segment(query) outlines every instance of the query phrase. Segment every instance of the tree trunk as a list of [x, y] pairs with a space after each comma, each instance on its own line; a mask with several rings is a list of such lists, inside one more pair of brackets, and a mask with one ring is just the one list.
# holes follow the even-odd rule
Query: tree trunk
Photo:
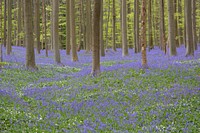
[[134, 37], [135, 49], [135, 53], [136, 53], [140, 52], [139, 37], [139, 0], [135, 0], [134, 5]]
[[35, 38], [34, 36], [35, 39], [34, 40], [38, 55], [39, 53], [40, 55], [40, 11], [39, 13], [40, 9], [40, 5], [39, 0], [34, 0], [34, 28]]
[[127, 8], [126, 3], [127, 5], [126, 0], [122, 0], [122, 23], [121, 21], [122, 25], [122, 56], [125, 57], [123, 56], [128, 56], [128, 52], [127, 37], [127, 17], [126, 6]]
[[21, 24], [21, 4], [22, 6], [21, 0], [17, 0], [18, 7], [17, 14], [18, 14], [17, 19], [17, 46], [21, 46], [21, 31], [22, 33]]
[[168, 27], [169, 33], [169, 43], [168, 41], [169, 45], [168, 43], [169, 47], [169, 52], [171, 56], [173, 56], [177, 54], [176, 50], [175, 37], [175, 28], [174, 23], [175, 25], [174, 20], [174, 11], [173, 4], [173, 0], [168, 0], [168, 19], [169, 23]]
[[147, 62], [146, 51], [146, 16], [147, 18], [146, 11], [146, 0], [142, 0], [142, 12], [141, 16], [142, 14], [141, 19], [142, 19], [141, 26], [141, 45], [142, 59], [142, 66], [144, 69], [148, 68]]
[[148, 5], [148, 29], [149, 33], [148, 38], [149, 48], [149, 52], [152, 48], [153, 50], [154, 45], [153, 47], [153, 42], [152, 29], [152, 21], [151, 16], [152, 18], [152, 13], [151, 8], [152, 0], [149, 0]]
[[192, 1], [190, 0], [185, 0], [185, 17], [186, 21], [185, 19], [186, 25], [186, 56], [192, 55], [193, 57], [194, 55], [193, 39], [192, 28], [192, 12], [191, 14], [192, 10]]
[[42, 45], [45, 45], [45, 52], [47, 58], [48, 56], [48, 51], [47, 38], [46, 40], [47, 36], [47, 32], [46, 19], [46, 11], [45, 0], [42, 0], [43, 14], [42, 12], [43, 16], [43, 40]]
[[7, 27], [7, 31], [8, 29], [7, 33], [8, 33], [7, 37], [6, 52], [7, 55], [10, 55], [11, 51], [12, 36], [12, 0], [7, 0], [8, 3], [7, 4], [8, 17], [8, 21], [6, 22], [8, 22]]
[[58, 14], [59, 16], [59, 1], [57, 0], [53, 0], [53, 40], [54, 54], [55, 62], [59, 64], [60, 63], [61, 63], [60, 57], [59, 44], [59, 34], [58, 30], [59, 26], [58, 21], [59, 23], [58, 19], [59, 20]]
[[25, 37], [26, 53], [26, 67], [29, 69], [36, 69], [35, 59], [34, 48], [33, 33], [32, 12], [33, 14], [32, 5], [32, 0], [24, 0], [24, 9], [25, 17], [24, 15], [25, 23], [24, 22], [25, 30]]
[[[3, 36], [2, 35], [2, 27], [3, 29], [2, 25], [2, 21], [1, 20], [0, 23], [0, 39], [1, 37], [0, 42], [0, 62], [3, 62], [3, 56], [2, 45], [3, 47], [2, 40]], [[2, 0], [0, 0], [0, 19], [2, 20]], [[0, 65], [0, 67], [1, 67], [1, 66]]]
[[4, 47], [6, 47], [7, 41], [6, 43], [7, 39], [6, 41], [7, 37], [7, 7], [6, 9], [7, 5], [7, 0], [4, 0]]
[[116, 48], [116, 33], [115, 35], [116, 29], [116, 17], [115, 4], [115, 0], [113, 0], [113, 5], [112, 9], [114, 9], [112, 11], [113, 15], [113, 19], [112, 23], [113, 27], [112, 37], [113, 41], [112, 40], [113, 44], [112, 47], [113, 45], [113, 51], [117, 51]]
[[196, 25], [196, 0], [192, 0], [192, 25], [193, 39], [194, 50], [197, 50], [198, 46], [197, 48], [197, 38]]
[[92, 1], [88, 0], [86, 2], [86, 13], [87, 11], [86, 15], [87, 13], [86, 18], [86, 52], [87, 54], [90, 50], [90, 48], [92, 41], [92, 39], [91, 34], [92, 36], [91, 29], [92, 31], [91, 27], [92, 23], [91, 25], [91, 2]]
[[78, 61], [78, 59], [76, 47], [76, 40], [75, 25], [75, 5], [74, 1], [76, 0], [70, 0], [70, 40], [71, 46], [72, 50], [71, 48], [72, 52], [72, 61], [74, 62]]
[[160, 0], [160, 21], [161, 19], [160, 24], [160, 44], [162, 47], [162, 49], [165, 53], [166, 55], [166, 43], [165, 39], [166, 41], [165, 36], [165, 28], [164, 13], [164, 1], [162, 0]]
[[100, 21], [100, 46], [101, 56], [104, 57], [105, 55], [105, 51], [103, 37], [103, 0], [101, 0], [101, 6], [102, 4], [101, 9], [101, 11], [100, 18], [101, 16]]
[[[183, 40], [183, 30], [181, 26], [179, 26], [183, 24], [181, 15], [179, 15], [177, 22], [178, 24], [178, 36], [179, 42], [179, 46], [183, 44], [184, 43]], [[183, 14], [182, 13], [182, 11], [181, 0], [178, 0], [178, 14]]]
[[69, 55], [70, 55], [70, 48], [71, 50], [70, 43], [70, 0], [66, 0], [66, 54]]
[[101, 19], [100, 21], [101, 8], [102, 4], [101, 6], [102, 1], [101, 3], [102, 0], [95, 0], [94, 2], [94, 6], [93, 21], [93, 35], [92, 56], [92, 70], [91, 75], [94, 76], [98, 76], [100, 73], [100, 55], [99, 51], [100, 47], [99, 41], [100, 37], [99, 30], [100, 32], [100, 23]]
[[175, 29], [174, 27], [175, 31], [175, 41], [176, 47], [179, 47], [178, 36], [178, 32], [177, 19], [177, 14], [176, 16], [177, 12], [177, 0], [174, 0], [174, 22], [175, 24], [174, 25]]

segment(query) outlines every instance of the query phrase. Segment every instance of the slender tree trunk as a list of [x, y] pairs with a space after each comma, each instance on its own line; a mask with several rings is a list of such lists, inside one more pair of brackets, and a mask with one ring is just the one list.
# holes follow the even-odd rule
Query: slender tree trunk
[[18, 26], [17, 31], [17, 46], [21, 46], [21, 31], [22, 33], [21, 26], [21, 4], [22, 6], [21, 0], [17, 0], [18, 7], [17, 14], [18, 12], [17, 21], [17, 28]]
[[134, 16], [134, 37], [135, 49], [135, 53], [141, 52], [140, 51], [140, 47], [139, 42], [140, 44], [139, 39], [139, 0], [135, 0], [134, 3], [134, 13], [135, 11]]
[[152, 48], [153, 50], [153, 42], [152, 29], [152, 21], [151, 16], [152, 18], [152, 13], [151, 8], [152, 0], [149, 0], [148, 5], [148, 29], [149, 33], [148, 38], [149, 43], [148, 41], [149, 45], [149, 52]]
[[53, 0], [53, 40], [54, 54], [55, 62], [59, 64], [60, 63], [61, 63], [60, 57], [59, 42], [59, 31], [58, 33], [59, 23], [58, 25], [59, 21], [58, 22], [59, 18], [58, 16], [59, 14], [59, 1], [57, 0]]
[[101, 11], [100, 18], [101, 16], [100, 21], [100, 46], [101, 56], [104, 57], [105, 55], [105, 51], [103, 37], [103, 0], [101, 0], [101, 6], [102, 4], [101, 9]]
[[7, 39], [6, 41], [7, 37], [7, 7], [6, 9], [7, 5], [7, 0], [4, 0], [4, 47], [6, 47], [7, 41], [6, 43]]
[[78, 57], [76, 47], [76, 40], [75, 25], [75, 2], [74, 4], [75, 0], [70, 0], [70, 40], [71, 46], [72, 50], [71, 48], [72, 52], [72, 61], [74, 62], [78, 61]]
[[186, 56], [192, 55], [193, 57], [194, 55], [194, 48], [193, 41], [192, 26], [192, 12], [191, 14], [192, 10], [192, 1], [190, 0], [185, 0], [185, 17], [186, 21], [185, 19], [186, 25]]
[[[184, 43], [183, 40], [183, 30], [181, 26], [179, 26], [183, 24], [181, 15], [179, 15], [177, 22], [178, 24], [178, 34], [179, 38], [178, 36], [179, 40], [179, 46], [183, 44]], [[178, 14], [183, 14], [182, 13], [182, 11], [181, 0], [178, 0]]]
[[179, 47], [178, 36], [178, 31], [177, 18], [177, 14], [176, 16], [177, 12], [177, 0], [174, 0], [174, 21], [175, 25], [174, 23], [175, 31], [175, 41], [176, 47]]
[[91, 25], [91, 2], [92, 1], [88, 0], [86, 2], [86, 13], [87, 11], [86, 20], [86, 52], [87, 54], [90, 50], [90, 48], [92, 41], [92, 37], [90, 36], [92, 35], [91, 31], [92, 33], [91, 29], [92, 31], [91, 27], [92, 23]]
[[34, 27], [35, 39], [34, 43], [35, 41], [36, 50], [37, 48], [37, 53], [40, 54], [40, 14], [39, 9], [40, 11], [40, 5], [39, 0], [34, 0]]
[[164, 1], [162, 0], [160, 0], [160, 21], [161, 19], [160, 24], [160, 43], [162, 47], [162, 49], [165, 53], [166, 55], [166, 45], [165, 41], [166, 43], [165, 38], [165, 28], [164, 13]]
[[91, 75], [94, 76], [98, 76], [100, 73], [100, 55], [99, 51], [100, 47], [99, 41], [100, 37], [99, 30], [100, 32], [100, 23], [101, 19], [100, 21], [101, 8], [102, 4], [101, 6], [102, 1], [101, 3], [102, 0], [95, 0], [94, 2], [94, 6], [93, 21], [93, 38], [92, 53], [92, 70]]
[[112, 9], [113, 17], [112, 23], [113, 27], [112, 37], [113, 41], [112, 40], [113, 44], [112, 47], [113, 45], [113, 51], [117, 51], [116, 48], [116, 33], [115, 35], [116, 29], [116, 17], [115, 4], [115, 0], [113, 0], [113, 5]]
[[169, 43], [168, 41], [169, 45], [169, 51], [171, 56], [173, 56], [177, 54], [176, 50], [175, 37], [175, 30], [174, 23], [175, 25], [174, 20], [174, 11], [173, 4], [173, 0], [168, 0], [168, 19], [169, 23], [168, 27], [169, 33]]
[[8, 16], [8, 23], [7, 27], [8, 31], [7, 34], [8, 32], [7, 38], [6, 53], [8, 55], [10, 55], [11, 51], [12, 36], [12, 0], [8, 0], [7, 6]]
[[25, 22], [25, 37], [26, 53], [26, 67], [29, 69], [36, 69], [35, 59], [34, 48], [33, 33], [32, 12], [33, 14], [32, 5], [32, 0], [24, 0], [24, 8], [25, 18], [24, 16]]
[[[1, 19], [0, 24], [0, 39], [1, 37], [0, 42], [0, 62], [3, 62], [3, 55], [2, 46], [3, 48], [2, 40], [3, 36], [2, 35], [2, 18], [3, 20], [2, 15], [2, 0], [0, 0], [0, 21]], [[0, 67], [1, 67], [1, 66], [0, 65]]]
[[127, 37], [127, 15], [126, 8], [126, 6], [127, 8], [126, 3], [127, 5], [126, 0], [122, 0], [122, 56], [125, 57], [123, 56], [128, 56], [128, 52]]
[[45, 0], [42, 0], [43, 14], [42, 12], [43, 16], [43, 41], [42, 46], [44, 43], [45, 47], [45, 52], [47, 58], [48, 56], [48, 51], [47, 38], [46, 40], [47, 36], [47, 32], [46, 19], [46, 11]]
[[147, 68], [148, 68], [147, 62], [146, 51], [146, 16], [147, 18], [146, 11], [146, 0], [142, 0], [142, 12], [141, 16], [142, 14], [141, 19], [142, 19], [141, 26], [141, 45], [142, 59], [142, 67], [146, 69]]
[[69, 55], [70, 55], [70, 48], [71, 50], [70, 43], [70, 0], [66, 0], [66, 54]]
[[196, 25], [196, 0], [192, 0], [192, 25], [193, 39], [194, 50], [197, 50], [198, 46], [197, 48], [197, 38]]

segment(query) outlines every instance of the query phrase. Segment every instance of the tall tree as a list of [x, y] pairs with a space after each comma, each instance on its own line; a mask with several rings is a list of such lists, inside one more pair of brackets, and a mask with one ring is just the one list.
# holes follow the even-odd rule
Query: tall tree
[[175, 28], [174, 23], [175, 25], [174, 20], [174, 10], [173, 5], [174, 7], [173, 2], [173, 0], [168, 0], [168, 19], [169, 23], [168, 27], [169, 39], [168, 44], [169, 42], [168, 46], [169, 44], [169, 52], [171, 56], [173, 56], [177, 54], [175, 40]]
[[148, 3], [148, 32], [149, 32], [148, 36], [149, 50], [149, 52], [152, 48], [153, 50], [153, 42], [152, 29], [152, 18], [151, 20], [152, 16], [152, 9], [151, 11], [152, 5], [151, 7], [152, 3], [152, 0], [149, 0]]
[[128, 51], [127, 36], [127, 10], [126, 12], [127, 8], [126, 9], [127, 5], [126, 0], [122, 0], [122, 6], [121, 4], [122, 11], [121, 9], [122, 13], [122, 21], [121, 19], [122, 27], [122, 56], [127, 56], [128, 55]]
[[90, 48], [92, 41], [92, 36], [91, 38], [92, 32], [91, 24], [92, 26], [91, 21], [91, 0], [87, 0], [86, 3], [86, 15], [87, 13], [86, 18], [86, 52], [87, 54], [90, 50]]
[[175, 41], [176, 47], [179, 47], [178, 36], [178, 30], [177, 17], [178, 19], [177, 14], [177, 0], [174, 0], [174, 22], [175, 36]]
[[116, 17], [115, 4], [115, 0], [113, 0], [113, 4], [112, 11], [113, 15], [112, 13], [113, 16], [112, 21], [113, 30], [112, 35], [113, 42], [112, 40], [113, 43], [112, 47], [113, 45], [113, 51], [116, 51]]
[[[0, 39], [1, 37], [0, 42], [0, 62], [4, 61], [3, 60], [3, 56], [2, 45], [3, 47], [2, 40], [3, 36], [2, 35], [2, 27], [3, 29], [2, 25], [2, 21], [0, 21]], [[0, 20], [2, 20], [2, 0], [0, 0]], [[0, 67], [1, 67], [1, 66], [0, 65]]]
[[7, 55], [10, 55], [11, 51], [12, 36], [12, 0], [8, 0], [7, 3], [8, 1], [7, 5], [8, 17], [7, 23], [8, 21], [7, 28], [7, 34], [8, 32], [7, 37], [6, 52]]
[[47, 19], [46, 14], [46, 7], [45, 3], [46, 5], [45, 0], [42, 0], [42, 12], [43, 20], [42, 18], [43, 24], [43, 40], [42, 45], [45, 45], [45, 53], [47, 58], [48, 56], [48, 52], [47, 37], [47, 24], [46, 17]]
[[56, 63], [59, 63], [57, 64], [61, 63], [60, 57], [59, 44], [59, 31], [58, 33], [59, 26], [58, 22], [59, 16], [58, 18], [59, 10], [59, 2], [60, 1], [56, 0], [51, 1], [54, 3], [52, 3], [53, 5], [53, 42], [54, 56]]
[[24, 10], [25, 18], [24, 16], [25, 22], [25, 35], [26, 51], [26, 67], [29, 69], [36, 69], [35, 58], [34, 49], [33, 38], [33, 34], [32, 13], [33, 13], [32, 6], [32, 0], [24, 0]]
[[70, 0], [70, 41], [72, 53], [72, 61], [74, 62], [78, 61], [78, 57], [76, 47], [76, 38], [75, 27], [76, 29], [75, 24], [75, 2], [74, 4], [75, 0]]
[[21, 22], [22, 18], [21, 20], [22, 9], [21, 11], [22, 7], [21, 8], [22, 4], [21, 0], [17, 0], [17, 4], [18, 8], [17, 13], [17, 46], [21, 46], [21, 31], [22, 33], [21, 23], [22, 21]]
[[100, 53], [98, 52], [100, 52], [99, 48], [100, 50], [99, 38], [100, 40], [99, 30], [100, 32], [100, 22], [101, 6], [102, 6], [101, 3], [102, 0], [95, 0], [94, 2], [94, 6], [93, 21], [93, 36], [92, 51], [92, 73], [91, 71], [92, 76], [98, 76], [100, 73]]
[[146, 69], [147, 68], [148, 68], [147, 62], [146, 51], [146, 16], [147, 18], [146, 11], [146, 0], [142, 0], [142, 6], [141, 21], [141, 45], [142, 59], [142, 67]]
[[7, 5], [7, 0], [4, 0], [4, 47], [6, 47], [7, 41], [6, 43], [7, 33], [7, 7], [6, 9]]
[[100, 46], [101, 56], [104, 57], [105, 55], [105, 50], [103, 38], [103, 23], [104, 25], [103, 20], [103, 0], [101, 0], [101, 6], [102, 4], [101, 9], [101, 11], [100, 18], [101, 16], [100, 21]]
[[70, 0], [66, 0], [66, 54], [69, 55], [70, 55], [70, 48], [71, 50], [70, 45]]
[[35, 39], [34, 40], [38, 55], [39, 53], [40, 55], [40, 48], [41, 50], [40, 45], [40, 1], [38, 0], [34, 0], [34, 29]]
[[186, 30], [186, 56], [192, 55], [193, 57], [194, 53], [194, 48], [193, 41], [192, 26], [192, 12], [191, 14], [192, 10], [192, 1], [190, 0], [185, 0], [185, 5], [184, 3], [185, 9], [185, 20], [186, 26], [185, 24], [186, 28], [185, 26]]
[[160, 0], [160, 44], [162, 47], [162, 49], [165, 53], [166, 55], [166, 50], [165, 35], [165, 23], [164, 18], [165, 20], [164, 11], [164, 0]]
[[198, 46], [197, 48], [197, 38], [196, 25], [196, 0], [192, 0], [192, 25], [193, 39], [194, 50], [197, 50]]
[[139, 0], [135, 0], [134, 3], [134, 39], [135, 49], [135, 53], [141, 52], [140, 51], [140, 47], [139, 42], [140, 44], [139, 39]]

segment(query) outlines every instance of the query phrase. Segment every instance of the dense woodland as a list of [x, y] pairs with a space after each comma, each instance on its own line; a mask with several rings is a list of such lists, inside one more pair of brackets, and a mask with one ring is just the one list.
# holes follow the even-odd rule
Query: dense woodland
[[85, 133], [89, 132], [93, 133], [104, 132], [124, 133], [143, 132], [187, 132], [196, 133], [200, 132], [200, 48], [200, 0], [0, 0], [0, 121], [0, 132], [48, 132], [81, 132]]
[[[146, 45], [150, 51], [154, 46], [158, 46], [166, 53], [168, 52], [171, 56], [176, 55], [176, 48], [184, 44], [186, 48], [186, 55], [194, 55], [194, 50], [197, 50], [197, 45], [200, 40], [200, 3], [196, 0], [150, 0], [146, 1], [128, 0], [109, 0], [101, 1], [99, 8], [99, 13], [100, 17], [98, 21], [95, 18], [95, 1], [77, 0], [73, 1], [63, 0], [56, 1], [50, 0], [35, 0], [27, 2], [22, 0], [0, 0], [0, 8], [1, 21], [0, 25], [1, 29], [1, 43], [6, 49], [6, 54], [9, 55], [12, 51], [11, 46], [24, 46], [34, 45], [38, 54], [40, 54], [41, 49], [46, 49], [46, 56], [48, 56], [48, 50], [54, 50], [55, 54], [55, 61], [60, 64], [60, 56], [59, 49], [66, 49], [66, 54], [69, 55], [72, 50], [72, 61], [78, 61], [77, 52], [83, 49], [87, 52], [90, 52], [95, 41], [92, 40], [96, 38], [94, 32], [99, 24], [99, 44], [95, 47], [98, 47], [101, 56], [105, 56], [105, 51], [111, 48], [114, 52], [118, 48], [122, 48], [122, 56], [128, 56], [128, 48], [134, 48], [135, 53], [141, 52], [146, 53]], [[30, 36], [28, 36], [25, 29], [31, 30]], [[30, 39], [31, 44], [26, 44], [27, 43], [26, 37]], [[142, 54], [145, 59], [147, 54]], [[25, 8], [29, 6], [29, 10]], [[2, 51], [1, 53], [1, 61], [2, 59]], [[26, 23], [30, 23], [27, 26]], [[29, 54], [32, 48], [30, 48]], [[145, 64], [146, 61], [142, 63]]]

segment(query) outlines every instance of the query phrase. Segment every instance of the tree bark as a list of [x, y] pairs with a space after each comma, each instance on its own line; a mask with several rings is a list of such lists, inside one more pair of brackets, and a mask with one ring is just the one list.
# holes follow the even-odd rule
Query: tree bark
[[192, 1], [190, 0], [185, 0], [185, 17], [186, 21], [185, 19], [186, 25], [186, 56], [194, 56], [194, 49], [193, 40], [192, 25], [192, 12], [191, 14], [192, 10]]
[[7, 4], [8, 17], [8, 21], [6, 22], [8, 22], [7, 27], [7, 31], [8, 29], [7, 34], [8, 32], [7, 37], [6, 52], [7, 55], [10, 55], [11, 51], [12, 36], [12, 0], [7, 0], [8, 3]]
[[34, 0], [34, 27], [35, 39], [34, 40], [38, 55], [39, 53], [40, 55], [40, 48], [41, 50], [40, 45], [40, 11], [39, 13], [40, 9], [40, 5], [39, 0]]
[[70, 55], [70, 48], [71, 50], [70, 43], [70, 0], [66, 0], [66, 55]]
[[127, 5], [126, 0], [122, 0], [122, 23], [121, 21], [122, 25], [122, 56], [125, 57], [123, 56], [128, 56], [128, 52], [127, 37], [127, 17], [126, 6], [127, 8], [126, 3]]
[[72, 50], [71, 48], [72, 52], [72, 61], [74, 62], [78, 61], [78, 57], [76, 47], [76, 40], [75, 25], [75, 8], [74, 10], [75, 6], [75, 2], [74, 4], [75, 0], [70, 0], [70, 40], [71, 46]]
[[117, 51], [116, 48], [116, 33], [115, 35], [116, 29], [116, 17], [115, 4], [115, 0], [113, 0], [113, 5], [112, 9], [114, 9], [112, 11], [113, 15], [113, 19], [112, 23], [113, 27], [112, 37], [113, 41], [113, 46], [112, 44], [113, 48], [113, 51]]
[[59, 16], [59, 1], [57, 0], [53, 0], [53, 40], [54, 54], [55, 62], [59, 64], [60, 63], [61, 63], [60, 57], [59, 44], [59, 34], [58, 30], [59, 26], [58, 21], [59, 23], [58, 18], [59, 20], [58, 14]]
[[142, 59], [142, 66], [144, 69], [148, 68], [147, 62], [146, 51], [146, 16], [147, 18], [146, 11], [146, 0], [142, 0], [142, 9], [141, 20], [142, 18], [141, 27], [141, 45]]
[[140, 47], [139, 42], [140, 44], [139, 39], [139, 0], [135, 0], [134, 3], [134, 39], [135, 49], [135, 53], [141, 52], [140, 51]]
[[152, 0], [149, 0], [148, 5], [148, 31], [149, 33], [148, 38], [149, 48], [149, 52], [152, 48], [153, 50], [154, 45], [153, 47], [153, 42], [152, 29], [152, 18], [151, 20], [152, 14], [152, 9], [151, 11], [152, 5], [151, 7], [152, 3]]
[[100, 18], [101, 16], [100, 21], [100, 46], [101, 56], [104, 57], [105, 55], [105, 50], [103, 38], [103, 23], [104, 25], [103, 20], [103, 0], [101, 0], [101, 6], [102, 4], [101, 9], [101, 11]]
[[24, 16], [25, 22], [25, 37], [26, 53], [26, 67], [29, 69], [36, 69], [35, 59], [34, 48], [33, 33], [32, 12], [33, 14], [32, 5], [32, 0], [24, 0], [24, 8], [25, 18]]
[[174, 23], [175, 25], [174, 20], [174, 11], [173, 4], [173, 0], [168, 0], [168, 19], [169, 23], [168, 27], [169, 35], [169, 43], [168, 41], [169, 45], [168, 43], [169, 47], [169, 52], [171, 56], [173, 56], [177, 54], [176, 50], [175, 37], [175, 28]]
[[100, 37], [99, 30], [100, 32], [100, 22], [101, 6], [102, 6], [101, 3], [102, 0], [95, 0], [94, 2], [94, 6], [93, 21], [93, 36], [92, 51], [92, 70], [91, 75], [94, 76], [98, 76], [100, 73], [100, 55], [99, 51], [100, 47], [99, 41]]
[[87, 54], [90, 50], [90, 48], [92, 41], [92, 36], [91, 38], [92, 33], [90, 32], [92, 32], [91, 25], [92, 25], [91, 20], [91, 2], [92, 1], [88, 0], [86, 2], [86, 13], [87, 11], [86, 15], [87, 13], [86, 18], [86, 52]]

